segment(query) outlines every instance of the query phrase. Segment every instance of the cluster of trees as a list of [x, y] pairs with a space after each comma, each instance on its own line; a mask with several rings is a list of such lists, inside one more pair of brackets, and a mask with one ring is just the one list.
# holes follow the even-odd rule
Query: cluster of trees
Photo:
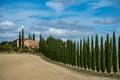
[[[22, 27], [22, 35], [21, 37], [21, 32], [19, 32], [19, 48], [22, 49], [20, 48], [24, 49], [25, 45], [24, 47], [24, 29]], [[32, 37], [29, 33], [28, 39], [35, 40], [35, 34], [32, 35]]]
[[32, 37], [30, 33], [28, 38], [32, 40], [35, 40], [35, 34], [32, 35]]
[[12, 49], [11, 50], [10, 46], [12, 42], [4, 41], [0, 43], [0, 52], [7, 52], [5, 51], [10, 52]]
[[86, 39], [80, 40], [80, 42], [74, 42], [70, 40], [68, 40], [65, 42], [59, 39], [55, 39], [54, 37], [50, 36], [49, 36], [46, 41], [40, 34], [39, 51], [41, 52], [47, 57], [53, 60], [64, 63], [64, 64], [73, 66], [74, 67], [78, 66], [77, 67], [91, 70], [99, 72], [106, 72], [106, 70], [109, 74], [112, 70], [115, 74], [118, 70], [118, 65], [120, 71], [120, 37], [119, 35], [118, 43], [118, 47], [117, 49], [116, 37], [115, 32], [113, 32], [113, 36], [111, 38], [108, 33], [105, 39], [104, 39], [102, 35], [99, 42], [99, 40], [98, 35], [95, 36], [95, 40], [92, 35], [91, 39], [90, 41], [89, 37]]

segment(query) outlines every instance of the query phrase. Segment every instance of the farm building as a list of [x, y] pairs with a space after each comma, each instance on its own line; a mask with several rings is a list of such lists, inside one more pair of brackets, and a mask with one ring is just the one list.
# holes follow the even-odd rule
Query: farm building
[[[24, 46], [28, 47], [29, 48], [39, 48], [39, 41], [29, 39], [25, 38], [27, 39], [24, 39]], [[17, 40], [14, 40], [12, 46], [16, 46], [19, 47], [19, 39], [15, 39]], [[22, 43], [21, 42], [21, 44], [22, 44]]]

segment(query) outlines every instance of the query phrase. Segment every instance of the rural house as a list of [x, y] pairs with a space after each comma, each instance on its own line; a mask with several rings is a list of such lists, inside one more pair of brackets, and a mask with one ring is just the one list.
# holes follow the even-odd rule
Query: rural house
[[[39, 48], [39, 42], [35, 40], [27, 39], [28, 38], [24, 39], [24, 46], [25, 46], [29, 48]], [[12, 46], [16, 46], [19, 47], [19, 39], [15, 39], [17, 40], [14, 40]], [[22, 43], [21, 42], [21, 44], [22, 44]]]

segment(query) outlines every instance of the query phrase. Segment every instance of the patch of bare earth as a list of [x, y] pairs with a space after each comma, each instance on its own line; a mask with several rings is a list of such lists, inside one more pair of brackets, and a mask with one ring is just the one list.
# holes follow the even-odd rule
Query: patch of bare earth
[[67, 69], [54, 64], [48, 62], [42, 59], [38, 56], [27, 54], [0, 54], [0, 80], [115, 80], [115, 79], [103, 77], [94, 76], [92, 75], [79, 73], [78, 75], [78, 73]]

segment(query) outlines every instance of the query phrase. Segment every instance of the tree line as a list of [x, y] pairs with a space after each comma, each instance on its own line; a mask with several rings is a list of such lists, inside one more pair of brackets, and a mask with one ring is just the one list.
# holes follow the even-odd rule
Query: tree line
[[109, 34], [107, 34], [105, 40], [103, 36], [101, 36], [100, 40], [97, 34], [94, 39], [93, 35], [90, 39], [89, 37], [86, 39], [82, 39], [78, 42], [69, 40], [65, 41], [63, 41], [59, 39], [55, 39], [54, 37], [50, 36], [45, 40], [41, 34], [40, 36], [39, 47], [39, 51], [43, 53], [46, 57], [56, 61], [64, 63], [66, 65], [72, 65], [70, 66], [81, 68], [95, 71], [100, 72], [108, 72], [108, 73], [112, 72], [116, 73], [119, 69], [120, 71], [120, 37], [119, 35], [118, 42], [116, 42], [116, 35], [114, 31], [112, 37], [109, 36]]

